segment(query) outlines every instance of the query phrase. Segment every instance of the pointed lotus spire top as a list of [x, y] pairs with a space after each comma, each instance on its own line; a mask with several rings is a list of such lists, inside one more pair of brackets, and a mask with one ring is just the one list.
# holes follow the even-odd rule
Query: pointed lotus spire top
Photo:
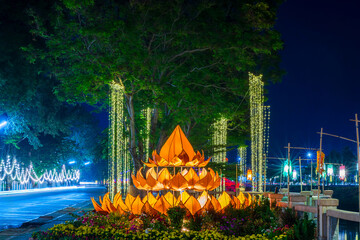
[[192, 146], [181, 129], [179, 125], [178, 124], [174, 130], [161, 149], [160, 154], [161, 157], [168, 160], [172, 160], [175, 156], [176, 157], [182, 156], [186, 158], [186, 154], [188, 158], [189, 159], [183, 159], [185, 163], [193, 160], [194, 156], [196, 155]]

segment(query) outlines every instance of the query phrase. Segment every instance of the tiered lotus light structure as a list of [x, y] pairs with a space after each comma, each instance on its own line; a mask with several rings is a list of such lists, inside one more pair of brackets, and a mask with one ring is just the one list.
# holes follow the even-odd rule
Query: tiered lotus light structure
[[[242, 208], [251, 204], [251, 194], [247, 198], [242, 192], [236, 197], [223, 192], [218, 199], [208, 193], [220, 186], [221, 180], [219, 174], [214, 172], [211, 168], [205, 169], [210, 159], [205, 161], [204, 154], [199, 152], [195, 153], [192, 146], [179, 126], [178, 125], [165, 143], [158, 155], [156, 151], [153, 152], [153, 159], [149, 159], [149, 163], [143, 163], [149, 168], [144, 177], [142, 173], [142, 167], [132, 178], [134, 185], [137, 189], [147, 191], [146, 197], [142, 198], [140, 196], [134, 197], [128, 193], [124, 202], [120, 192], [116, 194], [112, 203], [107, 193], [103, 198], [99, 197], [100, 205], [92, 198], [93, 205], [96, 211], [105, 214], [113, 212], [139, 214], [145, 213], [150, 214], [157, 214], [155, 213], [167, 214], [167, 210], [172, 207], [179, 206], [185, 208], [193, 215], [198, 212], [212, 209], [217, 211], [221, 211], [228, 206], [231, 205], [236, 208]], [[203, 192], [200, 196], [196, 198], [187, 192]], [[155, 197], [153, 192], [163, 191]], [[178, 194], [173, 192], [180, 192]]]

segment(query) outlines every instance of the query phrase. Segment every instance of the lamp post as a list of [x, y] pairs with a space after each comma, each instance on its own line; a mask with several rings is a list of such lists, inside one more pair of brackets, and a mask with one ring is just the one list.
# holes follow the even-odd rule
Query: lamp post
[[7, 125], [8, 122], [6, 121], [4, 121], [0, 123], [0, 129], [6, 125]]
[[[311, 185], [310, 183], [311, 188], [310, 190], [312, 193], [312, 188], [313, 174], [313, 164], [311, 159]], [[309, 153], [307, 155], [310, 159], [312, 155], [313, 154]]]

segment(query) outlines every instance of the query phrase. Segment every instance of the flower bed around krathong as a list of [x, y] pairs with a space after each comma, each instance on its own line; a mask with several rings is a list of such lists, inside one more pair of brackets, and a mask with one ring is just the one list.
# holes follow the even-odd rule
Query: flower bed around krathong
[[[181, 208], [177, 207], [168, 209], [167, 216], [163, 214], [147, 215], [146, 214], [136, 215], [112, 213], [105, 215], [100, 214], [94, 211], [86, 213], [82, 216], [78, 216], [76, 220], [57, 225], [45, 232], [40, 231], [33, 234], [33, 238], [38, 240], [55, 239], [82, 239], [86, 240], [95, 239], [295, 239], [293, 232], [293, 227], [283, 226], [280, 220], [280, 215], [275, 211], [270, 209], [269, 202], [267, 199], [255, 202], [250, 206], [243, 209], [237, 209], [229, 207], [220, 212], [212, 210], [193, 215]], [[181, 221], [179, 226], [179, 217]]]

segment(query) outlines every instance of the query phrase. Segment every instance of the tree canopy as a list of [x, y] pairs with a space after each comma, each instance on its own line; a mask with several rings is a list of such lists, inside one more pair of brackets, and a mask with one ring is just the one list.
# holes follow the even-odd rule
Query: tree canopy
[[99, 134], [96, 123], [89, 112], [81, 104], [70, 104], [59, 101], [54, 93], [54, 88], [59, 85], [59, 80], [52, 74], [46, 61], [39, 60], [35, 63], [30, 63], [21, 47], [31, 44], [35, 47], [40, 49], [45, 46], [43, 42], [37, 41], [30, 33], [29, 17], [27, 13], [30, 6], [40, 9], [47, 9], [47, 3], [36, 1], [12, 1], [0, 6], [0, 89], [0, 117], [9, 122], [0, 132], [0, 160], [5, 159], [7, 155], [14, 156], [26, 166], [31, 162], [37, 170], [48, 168], [56, 168], [67, 162], [71, 158], [77, 158], [80, 165], [82, 161], [94, 161], [97, 155], [95, 154], [96, 140]]
[[263, 74], [265, 82], [275, 82], [280, 80], [282, 72], [279, 68], [279, 58], [278, 51], [283, 47], [279, 33], [273, 29], [275, 23], [277, 8], [281, 2], [276, 0], [248, 1], [223, 0], [191, 1], [180, 0], [176, 1], [103, 1], [63, 0], [55, 2], [47, 11], [34, 8], [28, 11], [32, 19], [32, 33], [37, 41], [44, 42], [46, 48], [39, 48], [32, 44], [26, 47], [31, 62], [35, 63], [40, 60], [47, 60], [60, 85], [55, 88], [55, 92], [59, 99], [72, 103], [87, 103], [103, 107], [108, 103], [109, 84], [114, 81], [124, 85], [130, 138], [129, 144], [135, 167], [139, 167], [144, 155], [141, 147], [144, 141], [140, 133], [145, 126], [144, 121], [140, 116], [140, 110], [149, 107], [153, 109], [151, 124], [151, 149], [160, 148], [169, 132], [179, 123], [197, 148], [210, 149], [211, 125], [218, 117], [223, 116], [229, 119], [229, 145], [234, 145], [245, 139], [249, 132], [248, 87], [248, 72]]

